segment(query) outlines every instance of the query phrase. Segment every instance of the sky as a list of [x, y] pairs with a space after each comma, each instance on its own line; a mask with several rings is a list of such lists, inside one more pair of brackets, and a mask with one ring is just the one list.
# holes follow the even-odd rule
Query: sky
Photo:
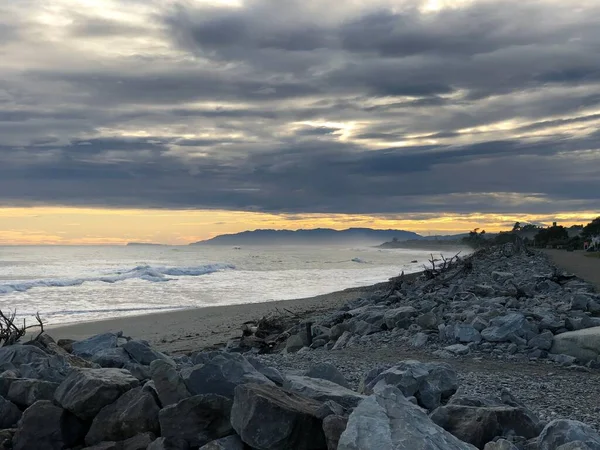
[[224, 233], [257, 228], [349, 227], [402, 228], [424, 233], [458, 233], [477, 227], [497, 232], [515, 221], [585, 223], [600, 214], [600, 4], [595, 0], [572, 2], [552, 0], [403, 0], [52, 0], [12, 0], [0, 4], [0, 244], [94, 244], [142, 241], [182, 244]]

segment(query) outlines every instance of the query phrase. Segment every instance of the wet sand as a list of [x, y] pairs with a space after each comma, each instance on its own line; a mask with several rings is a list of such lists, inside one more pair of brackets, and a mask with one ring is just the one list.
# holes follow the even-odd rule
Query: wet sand
[[270, 314], [286, 314], [307, 317], [337, 309], [348, 301], [367, 295], [371, 292], [388, 287], [386, 282], [370, 286], [353, 288], [309, 298], [291, 300], [190, 309], [98, 321], [59, 327], [51, 327], [46, 331], [55, 339], [66, 338], [80, 340], [96, 334], [113, 331], [123, 331], [124, 335], [147, 340], [159, 349], [173, 353], [180, 353], [192, 351], [224, 343], [231, 338], [241, 336], [241, 327], [244, 322], [259, 319]]

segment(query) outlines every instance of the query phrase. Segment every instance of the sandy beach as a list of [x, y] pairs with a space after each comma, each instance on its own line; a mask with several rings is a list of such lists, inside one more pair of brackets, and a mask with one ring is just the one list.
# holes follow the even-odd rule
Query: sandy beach
[[191, 309], [83, 323], [61, 327], [50, 327], [47, 332], [55, 339], [63, 338], [80, 340], [96, 334], [113, 331], [122, 331], [125, 335], [147, 340], [161, 350], [173, 353], [183, 353], [223, 343], [233, 337], [240, 337], [242, 324], [247, 321], [256, 320], [273, 313], [294, 314], [303, 318], [336, 309], [348, 301], [386, 287], [387, 283], [381, 283], [375, 285], [348, 289], [309, 298], [290, 300]]
[[566, 271], [574, 274], [593, 284], [599, 292], [600, 290], [600, 258], [596, 258], [586, 257], [583, 251], [568, 252], [564, 250], [544, 250], [545, 253], [549, 255], [554, 264], [558, 267]]

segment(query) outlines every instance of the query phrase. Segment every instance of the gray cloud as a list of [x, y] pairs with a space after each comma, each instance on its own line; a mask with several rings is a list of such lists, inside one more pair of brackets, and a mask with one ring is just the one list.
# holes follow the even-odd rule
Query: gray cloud
[[[599, 135], [600, 111], [599, 7], [589, 0], [576, 9], [552, 0], [533, 2], [475, 2], [459, 8], [424, 14], [416, 4], [399, 11], [383, 0], [359, 7], [322, 2], [246, 0], [241, 7], [213, 7], [182, 1], [172, 8], [161, 2], [113, 2], [120, 14], [107, 16], [100, 9], [70, 14], [69, 20], [42, 22], [37, 14], [38, 0], [21, 0], [10, 4], [0, 20], [0, 51], [7, 62], [0, 90], [0, 205], [41, 203], [124, 207], [249, 209], [276, 212], [420, 213], [437, 212], [546, 212], [596, 209], [600, 182], [591, 167], [600, 165]], [[56, 0], [68, 12], [72, 0]]]

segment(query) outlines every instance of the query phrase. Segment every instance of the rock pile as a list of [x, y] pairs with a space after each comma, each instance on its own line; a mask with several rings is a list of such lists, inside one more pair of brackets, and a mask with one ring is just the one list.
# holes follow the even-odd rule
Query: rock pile
[[[478, 252], [433, 279], [420, 278], [413, 282], [395, 283], [397, 289], [392, 292], [376, 292], [371, 297], [354, 300], [343, 308], [323, 318], [312, 326], [312, 343], [308, 348], [301, 345], [288, 346], [285, 351], [305, 351], [318, 348], [333, 350], [372, 343], [376, 345], [382, 339], [406, 340], [412, 347], [430, 349], [437, 356], [450, 358], [463, 355], [490, 354], [499, 357], [538, 359], [547, 359], [563, 364], [583, 363], [593, 368], [600, 368], [600, 297], [590, 284], [556, 270], [544, 255], [516, 249], [510, 244]], [[289, 342], [303, 342], [301, 334], [290, 336]]]
[[405, 360], [391, 366], [370, 370], [361, 380], [359, 392], [351, 390], [345, 377], [332, 365], [325, 363], [316, 364], [303, 375], [280, 372], [251, 357], [219, 351], [198, 352], [187, 356], [170, 357], [153, 349], [146, 343], [111, 333], [72, 343], [60, 343], [73, 353], [68, 352], [46, 335], [37, 342], [0, 348], [0, 446], [13, 449], [162, 450], [241, 450], [245, 449], [266, 450], [424, 450], [519, 449], [535, 450], [600, 449], [600, 434], [581, 422], [558, 419], [545, 424], [507, 391], [501, 398], [465, 396], [456, 393], [459, 386], [457, 374], [448, 364]]

